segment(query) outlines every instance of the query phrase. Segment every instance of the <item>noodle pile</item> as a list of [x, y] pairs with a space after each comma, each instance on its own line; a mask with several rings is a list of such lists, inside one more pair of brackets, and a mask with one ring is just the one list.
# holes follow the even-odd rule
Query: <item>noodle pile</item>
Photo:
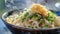
[[[60, 18], [55, 17], [57, 16], [57, 15], [48, 10], [43, 6], [39, 4], [34, 4], [28, 9], [22, 11], [24, 12], [20, 12], [19, 14], [13, 14], [9, 16], [6, 18], [6, 22], [7, 22], [16, 26], [19, 26], [29, 28], [37, 29], [46, 28], [50, 28], [59, 27], [60, 26], [60, 22], [58, 22], [60, 21], [56, 22], [59, 18], [60, 20]], [[56, 25], [56, 23], [57, 23], [57, 24]]]

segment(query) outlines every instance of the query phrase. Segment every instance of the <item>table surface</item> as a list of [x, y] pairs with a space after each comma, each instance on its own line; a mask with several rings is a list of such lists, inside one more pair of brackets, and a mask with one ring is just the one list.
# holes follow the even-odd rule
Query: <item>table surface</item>
[[[55, 3], [60, 2], [60, 0], [47, 0], [46, 8], [52, 10], [56, 10]], [[4, 0], [0, 0], [0, 18], [1, 16], [4, 12], [5, 12], [6, 8], [4, 1], [5, 2]]]
[[1, 19], [0, 20], [0, 34], [12, 34], [9, 30], [5, 25]]

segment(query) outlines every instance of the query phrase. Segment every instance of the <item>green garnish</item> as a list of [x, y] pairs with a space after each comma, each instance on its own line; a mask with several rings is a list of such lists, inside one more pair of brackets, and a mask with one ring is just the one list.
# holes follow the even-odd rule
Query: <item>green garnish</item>
[[46, 21], [43, 19], [41, 19], [40, 22], [43, 23]]
[[33, 16], [32, 15], [28, 15], [27, 18], [32, 19]]
[[24, 22], [26, 18], [21, 18], [22, 20], [22, 24]]
[[49, 12], [47, 17], [46, 18], [49, 22], [53, 22], [56, 16], [54, 13], [50, 12]]
[[32, 26], [27, 26], [30, 27]]
[[23, 15], [26, 17], [30, 14], [27, 12]]
[[41, 26], [41, 30], [42, 29], [45, 27]]
[[30, 27], [33, 28], [35, 27]]
[[36, 13], [33, 13], [34, 18], [35, 17], [38, 17], [38, 13], [34, 12]]
[[27, 27], [32, 28], [33, 28], [35, 27], [29, 26]]
[[47, 23], [45, 26], [46, 27], [48, 27]]
[[41, 17], [42, 18], [39, 14], [37, 21], [40, 21]]

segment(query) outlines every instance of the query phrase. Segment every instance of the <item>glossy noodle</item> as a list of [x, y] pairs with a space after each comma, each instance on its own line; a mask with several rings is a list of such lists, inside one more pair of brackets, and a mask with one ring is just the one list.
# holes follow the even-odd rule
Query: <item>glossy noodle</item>
[[[9, 16], [6, 18], [6, 22], [7, 22], [16, 26], [19, 26], [29, 28], [38, 29], [47, 28], [51, 28], [60, 27], [60, 18], [55, 14], [50, 11], [43, 6], [39, 4], [33, 4], [33, 5], [28, 8], [28, 9], [22, 11], [24, 12], [20, 12], [19, 14], [13, 14]], [[58, 21], [58, 22], [57, 23], [57, 21]]]

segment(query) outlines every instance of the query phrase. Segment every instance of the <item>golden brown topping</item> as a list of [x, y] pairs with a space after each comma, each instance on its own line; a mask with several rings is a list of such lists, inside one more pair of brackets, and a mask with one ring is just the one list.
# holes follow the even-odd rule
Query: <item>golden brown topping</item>
[[30, 8], [32, 11], [36, 11], [40, 13], [41, 15], [46, 16], [47, 16], [49, 10], [48, 10], [43, 6], [39, 4], [33, 4]]

